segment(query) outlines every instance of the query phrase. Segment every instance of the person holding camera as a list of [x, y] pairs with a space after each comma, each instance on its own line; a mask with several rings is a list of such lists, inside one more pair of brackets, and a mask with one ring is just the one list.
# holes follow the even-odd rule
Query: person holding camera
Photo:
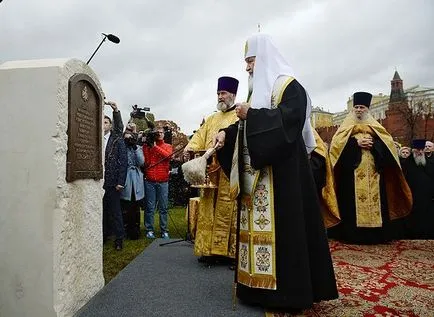
[[144, 156], [142, 148], [137, 145], [138, 139], [137, 129], [135, 123], [129, 122], [123, 135], [125, 141], [127, 156], [127, 173], [125, 185], [120, 197], [125, 231], [128, 239], [135, 240], [139, 239], [140, 229], [140, 202], [144, 197], [144, 184], [143, 175], [141, 168], [144, 164]]
[[168, 189], [170, 158], [173, 152], [172, 146], [164, 142], [164, 130], [161, 126], [156, 129], [145, 134], [145, 143], [143, 146], [143, 150], [145, 161], [145, 189], [146, 203], [145, 220], [146, 238], [155, 239], [154, 230], [154, 215], [157, 204], [159, 209], [160, 217], [159, 216], [160, 224], [161, 237], [165, 239], [169, 239], [167, 223], [168, 203]]

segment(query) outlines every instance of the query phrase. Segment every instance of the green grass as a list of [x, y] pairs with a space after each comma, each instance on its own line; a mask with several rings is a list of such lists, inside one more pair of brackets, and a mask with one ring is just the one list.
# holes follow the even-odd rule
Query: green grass
[[[106, 284], [112, 279], [138, 255], [153, 241], [145, 238], [143, 223], [143, 210], [141, 213], [141, 234], [139, 240], [124, 240], [123, 251], [115, 251], [113, 241], [108, 241], [103, 248], [103, 271]], [[170, 238], [185, 238], [187, 227], [185, 215], [185, 207], [174, 207], [169, 210], [168, 223]], [[155, 213], [155, 223], [154, 228], [156, 229], [155, 233], [156, 237], [160, 237], [159, 224], [159, 214]], [[177, 228], [179, 232], [176, 231]]]

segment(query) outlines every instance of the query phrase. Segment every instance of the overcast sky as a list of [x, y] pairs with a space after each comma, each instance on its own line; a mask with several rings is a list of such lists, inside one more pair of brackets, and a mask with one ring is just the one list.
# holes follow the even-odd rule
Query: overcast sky
[[257, 24], [261, 23], [261, 32], [271, 34], [276, 45], [292, 66], [299, 80], [310, 94], [313, 104], [333, 112], [345, 110], [347, 98], [356, 90], [389, 94], [391, 79], [396, 68], [404, 81], [405, 88], [415, 85], [434, 87], [434, 1], [430, 0], [328, 0], [320, 1], [298, 0], [130, 0], [4, 0], [0, 5], [0, 63], [11, 60], [73, 57], [86, 62], [102, 38], [101, 33], [113, 33], [121, 39], [120, 45], [105, 42], [90, 64], [98, 76], [107, 98], [118, 102], [124, 118], [128, 119], [132, 104], [150, 107], [157, 119], [174, 120], [187, 135], [197, 128], [203, 117], [215, 111], [217, 78], [225, 74], [240, 79], [237, 101], [244, 101], [247, 94], [247, 75], [243, 58], [244, 45], [246, 38], [257, 31]]

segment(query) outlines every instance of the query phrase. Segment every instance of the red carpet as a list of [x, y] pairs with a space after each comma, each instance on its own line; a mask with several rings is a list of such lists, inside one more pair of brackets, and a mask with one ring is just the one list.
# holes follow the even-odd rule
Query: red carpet
[[[434, 317], [434, 240], [403, 240], [384, 245], [361, 246], [357, 245], [348, 245], [333, 241], [329, 242], [332, 254], [340, 297], [336, 300], [315, 304], [313, 309], [308, 310], [297, 316], [326, 316], [373, 317], [388, 316], [413, 317], [418, 316]], [[267, 313], [267, 316], [283, 317], [292, 315]]]

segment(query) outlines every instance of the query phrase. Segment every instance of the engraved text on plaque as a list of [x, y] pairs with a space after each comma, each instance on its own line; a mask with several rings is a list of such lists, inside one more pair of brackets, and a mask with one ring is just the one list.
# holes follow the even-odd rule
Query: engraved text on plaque
[[90, 77], [84, 74], [76, 74], [70, 78], [69, 83], [68, 116], [68, 144], [66, 174], [66, 180], [69, 182], [79, 179], [100, 179], [103, 177], [102, 160], [102, 99], [95, 83]]

